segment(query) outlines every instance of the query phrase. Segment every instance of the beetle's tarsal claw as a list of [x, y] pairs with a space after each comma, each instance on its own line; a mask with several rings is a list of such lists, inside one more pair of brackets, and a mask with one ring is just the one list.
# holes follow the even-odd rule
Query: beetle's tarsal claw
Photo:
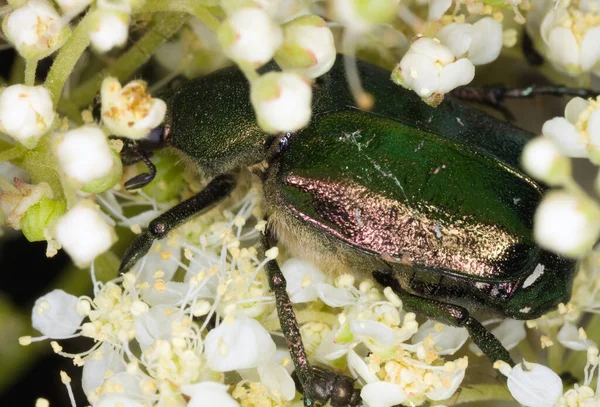
[[133, 190], [141, 188], [147, 185], [154, 179], [154, 175], [150, 173], [142, 173], [126, 181], [124, 186], [126, 190]]
[[155, 239], [154, 238], [149, 231], [145, 231], [135, 239], [133, 243], [129, 246], [124, 255], [119, 270], [120, 273], [124, 273], [130, 270], [137, 262], [140, 259], [149, 251]]

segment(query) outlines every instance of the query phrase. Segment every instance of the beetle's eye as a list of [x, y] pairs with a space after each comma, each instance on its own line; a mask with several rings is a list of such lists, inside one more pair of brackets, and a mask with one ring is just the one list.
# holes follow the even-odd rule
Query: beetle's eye
[[165, 146], [165, 142], [168, 136], [169, 132], [169, 125], [159, 126], [151, 130], [150, 132], [144, 139], [140, 140], [140, 146], [146, 151], [152, 151], [160, 149]]
[[151, 130], [150, 132], [145, 138], [146, 141], [151, 144], [160, 144], [163, 142], [164, 136], [164, 128], [162, 125]]

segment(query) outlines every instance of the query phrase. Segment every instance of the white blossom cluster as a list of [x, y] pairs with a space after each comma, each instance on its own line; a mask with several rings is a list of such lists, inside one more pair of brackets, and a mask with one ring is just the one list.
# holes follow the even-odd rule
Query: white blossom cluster
[[[263, 267], [268, 260], [281, 257], [275, 248], [267, 251], [265, 260], [257, 255], [258, 239], [266, 224], [261, 218], [257, 191], [251, 190], [179, 229], [165, 240], [157, 243], [135, 269], [113, 281], [95, 283], [94, 297], [76, 297], [57, 289], [37, 299], [32, 312], [33, 325], [44, 336], [20, 338], [22, 344], [51, 338], [54, 351], [73, 360], [77, 366], [83, 366], [83, 389], [93, 406], [152, 406], [157, 405], [188, 406], [262, 406], [267, 398], [275, 406], [291, 406], [301, 400], [290, 374], [293, 369], [289, 354], [278, 339], [280, 329], [274, 302]], [[311, 362], [343, 370], [363, 384], [361, 397], [371, 407], [448, 399], [462, 382], [468, 364], [466, 357], [447, 360], [467, 339], [467, 331], [429, 322], [419, 326], [413, 313], [403, 310], [401, 301], [389, 288], [382, 290], [369, 279], [356, 284], [353, 276], [345, 274], [333, 280], [312, 264], [291, 257], [282, 264], [292, 302], [299, 304], [298, 317]], [[86, 352], [74, 355], [63, 351], [64, 340], [79, 336], [93, 338], [94, 346]], [[108, 192], [104, 202], [118, 213], [114, 198]], [[177, 270], [185, 275], [176, 279]]]

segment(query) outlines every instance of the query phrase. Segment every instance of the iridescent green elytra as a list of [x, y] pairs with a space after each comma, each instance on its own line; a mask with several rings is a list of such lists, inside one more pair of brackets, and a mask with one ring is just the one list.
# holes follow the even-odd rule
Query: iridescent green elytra
[[[164, 237], [169, 230], [202, 213], [231, 193], [240, 172], [248, 168], [263, 182], [269, 227], [264, 246], [273, 245], [276, 238], [294, 254], [313, 260], [331, 273], [349, 270], [374, 276], [378, 282], [393, 287], [409, 309], [452, 325], [466, 327], [477, 344], [491, 360], [510, 360], [507, 350], [469, 314], [474, 311], [519, 319], [533, 319], [555, 308], [558, 304], [569, 300], [576, 264], [539, 248], [532, 239], [533, 215], [545, 189], [519, 170], [519, 157], [529, 133], [448, 98], [437, 109], [427, 106], [416, 95], [393, 84], [386, 70], [364, 63], [358, 65], [365, 89], [377, 100], [371, 112], [360, 111], [347, 87], [342, 58], [338, 58], [334, 68], [315, 83], [312, 121], [303, 131], [272, 137], [259, 129], [249, 99], [249, 86], [243, 75], [232, 67], [187, 84], [168, 97], [169, 112], [164, 131], [167, 142], [214, 179], [205, 190], [157, 218], [130, 247], [121, 266], [125, 271], [147, 252], [154, 240]], [[285, 290], [285, 282], [274, 260], [267, 267], [272, 289], [276, 292], [278, 311], [308, 404], [334, 396], [318, 393]], [[352, 394], [345, 404], [355, 405]]]

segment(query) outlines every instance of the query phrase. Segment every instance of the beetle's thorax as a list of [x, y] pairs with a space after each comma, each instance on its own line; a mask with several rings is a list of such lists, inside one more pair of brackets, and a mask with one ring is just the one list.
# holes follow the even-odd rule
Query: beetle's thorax
[[171, 127], [170, 144], [187, 156], [209, 176], [213, 176], [258, 163], [264, 159], [273, 136], [265, 134], [256, 123], [255, 115], [249, 100], [249, 84], [245, 77], [235, 70], [224, 70], [194, 81], [179, 90], [170, 98], [169, 109], [169, 118]]

